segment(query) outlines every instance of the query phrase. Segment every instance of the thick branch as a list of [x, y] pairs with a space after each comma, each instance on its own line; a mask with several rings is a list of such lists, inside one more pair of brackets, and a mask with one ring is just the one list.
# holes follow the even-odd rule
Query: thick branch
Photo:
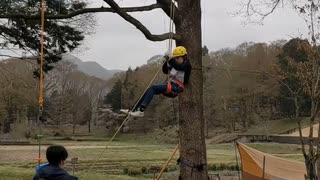
[[144, 34], [147, 39], [153, 41], [161, 41], [171, 38], [169, 37], [173, 37], [173, 39], [179, 39], [179, 38], [176, 34], [172, 33], [167, 33], [159, 35], [150, 34], [152, 33], [139, 21], [124, 11], [119, 7], [117, 3], [116, 3], [112, 0], [104, 0], [112, 9], [124, 19], [129, 22], [133, 25]]
[[[171, 17], [171, 6], [172, 0], [157, 0], [157, 3], [161, 5], [162, 6], [162, 10], [166, 13], [167, 16], [171, 18], [170, 15]], [[175, 14], [173, 18], [173, 21], [175, 24], [177, 26], [181, 24], [181, 18], [180, 13], [178, 7], [174, 5], [175, 11], [174, 9], [175, 13]]]
[[[102, 8], [85, 8], [80, 10], [74, 11], [68, 14], [48, 15], [45, 16], [46, 19], [65, 19], [72, 18], [79, 15], [89, 13], [106, 12], [110, 12], [115, 13], [115, 10], [112, 8], [100, 7]], [[121, 11], [126, 12], [133, 12], [146, 11], [150, 11], [154, 9], [161, 8], [162, 8], [162, 5], [157, 3], [148, 6], [134, 7], [129, 7], [121, 8]], [[28, 15], [19, 13], [17, 14], [0, 14], [0, 19], [16, 18], [25, 19], [40, 19], [40, 14], [36, 15]]]

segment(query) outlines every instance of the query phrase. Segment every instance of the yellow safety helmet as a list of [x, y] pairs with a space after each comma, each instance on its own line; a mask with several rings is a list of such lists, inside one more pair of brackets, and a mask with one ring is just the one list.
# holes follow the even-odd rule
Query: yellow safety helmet
[[179, 57], [182, 56], [187, 55], [187, 51], [185, 47], [181, 46], [176, 47], [173, 51], [173, 55], [174, 59], [175, 57]]

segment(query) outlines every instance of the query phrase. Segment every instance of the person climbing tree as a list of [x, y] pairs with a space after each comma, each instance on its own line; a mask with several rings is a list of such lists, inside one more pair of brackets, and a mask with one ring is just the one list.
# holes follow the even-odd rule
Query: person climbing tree
[[190, 77], [192, 67], [189, 60], [186, 48], [182, 46], [177, 46], [173, 51], [173, 53], [164, 57], [166, 61], [163, 65], [162, 68], [163, 73], [169, 75], [168, 83], [162, 84], [152, 85], [151, 88], [150, 86], [132, 111], [125, 109], [119, 110], [124, 113], [128, 114], [134, 117], [143, 117], [145, 109], [147, 108], [151, 101], [154, 95], [158, 95], [162, 94], [165, 96], [172, 98], [176, 97], [183, 92], [185, 86], [188, 82]]
[[36, 172], [36, 174], [33, 179], [34, 180], [78, 180], [78, 178], [70, 175], [63, 169], [66, 160], [68, 156], [68, 152], [67, 151], [63, 146], [54, 145], [49, 147], [48, 146], [46, 153], [46, 157], [48, 161], [48, 163], [46, 163], [37, 167]]

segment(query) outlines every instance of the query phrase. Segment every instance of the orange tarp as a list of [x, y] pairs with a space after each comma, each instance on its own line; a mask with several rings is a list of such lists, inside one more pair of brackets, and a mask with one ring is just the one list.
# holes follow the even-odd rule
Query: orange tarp
[[[264, 174], [264, 179], [267, 180], [305, 180], [304, 176], [306, 172], [305, 164], [303, 162], [287, 160], [258, 151], [243, 144], [237, 142], [238, 149], [240, 154], [242, 169], [242, 180], [261, 180]], [[264, 173], [263, 172], [263, 163], [265, 166]]]

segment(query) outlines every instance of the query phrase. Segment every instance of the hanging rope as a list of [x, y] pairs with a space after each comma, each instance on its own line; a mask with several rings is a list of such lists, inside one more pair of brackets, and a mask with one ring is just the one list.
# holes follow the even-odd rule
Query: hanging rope
[[[175, 0], [172, 0], [171, 3], [170, 8], [169, 31], [170, 35], [169, 37], [169, 41], [168, 52], [172, 52], [173, 42], [173, 30], [174, 26], [175, 8]], [[160, 180], [165, 170], [168, 166], [171, 161], [178, 150], [179, 148], [179, 144], [177, 144], [176, 147], [171, 155], [167, 161], [163, 166], [161, 171], [157, 177], [156, 180]], [[176, 115], [174, 110], [175, 106], [174, 100], [172, 101], [173, 107], [173, 111], [175, 119], [176, 117]], [[169, 80], [170, 73], [168, 73], [168, 78]]]
[[[92, 171], [96, 165], [98, 161], [102, 158], [102, 156], [104, 153], [109, 147], [116, 136], [120, 131], [125, 124], [129, 121], [129, 115], [127, 115], [127, 116], [117, 130], [112, 137], [108, 142], [106, 146], [103, 150], [98, 156], [98, 157], [93, 164], [89, 169], [87, 173], [85, 174], [84, 179], [88, 178], [87, 177]], [[173, 21], [175, 13], [175, 0], [171, 1], [170, 17], [169, 30], [169, 44], [168, 51], [169, 53], [172, 49], [173, 39], [173, 31], [174, 23]], [[164, 61], [162, 65], [155, 74], [146, 88], [133, 107], [129, 112], [135, 109], [138, 104], [138, 103], [142, 98], [143, 96], [154, 81], [162, 69], [163, 64], [168, 62]], [[173, 157], [175, 153], [178, 149], [178, 145], [172, 156]], [[161, 177], [160, 175], [159, 179]]]
[[172, 51], [173, 43], [173, 35], [174, 25], [175, 9], [175, 0], [172, 0], [170, 6], [170, 11], [169, 26], [169, 39], [168, 52], [171, 52]]
[[41, 46], [40, 53], [40, 69], [39, 86], [39, 107], [41, 111], [43, 108], [43, 104], [44, 100], [43, 95], [43, 71], [44, 53], [44, 25], [45, 7], [45, 0], [42, 0], [41, 5], [41, 35], [40, 42]]
[[[85, 174], [84, 179], [89, 175], [96, 165], [98, 161], [102, 158], [102, 156], [104, 153], [110, 146], [112, 142], [117, 135], [125, 124], [127, 123], [129, 119], [129, 115], [127, 115], [127, 116], [117, 130], [112, 137], [108, 142], [106, 146], [103, 150], [98, 156], [98, 157], [89, 169], [87, 173]], [[138, 103], [142, 98], [143, 96], [154, 81], [160, 72], [162, 68], [162, 65], [155, 74], [142, 94], [136, 102], [132, 109], [129, 112], [135, 109], [138, 104]], [[166, 63], [165, 61], [164, 63]]]
[[164, 166], [163, 166], [161, 171], [157, 177], [156, 180], [160, 180], [161, 177], [163, 173], [173, 158], [179, 148], [179, 143], [174, 150], [172, 154], [169, 158]]
[[40, 51], [40, 65], [39, 69], [40, 73], [39, 82], [39, 97], [38, 101], [39, 107], [39, 113], [37, 125], [38, 125], [38, 130], [39, 134], [37, 134], [38, 144], [39, 148], [38, 151], [38, 157], [37, 159], [39, 167], [42, 161], [41, 154], [41, 139], [43, 136], [41, 135], [41, 131], [40, 122], [42, 118], [43, 104], [44, 100], [43, 95], [43, 73], [44, 55], [44, 35], [45, 13], [45, 0], [41, 0], [41, 29], [40, 46], [41, 44]]

